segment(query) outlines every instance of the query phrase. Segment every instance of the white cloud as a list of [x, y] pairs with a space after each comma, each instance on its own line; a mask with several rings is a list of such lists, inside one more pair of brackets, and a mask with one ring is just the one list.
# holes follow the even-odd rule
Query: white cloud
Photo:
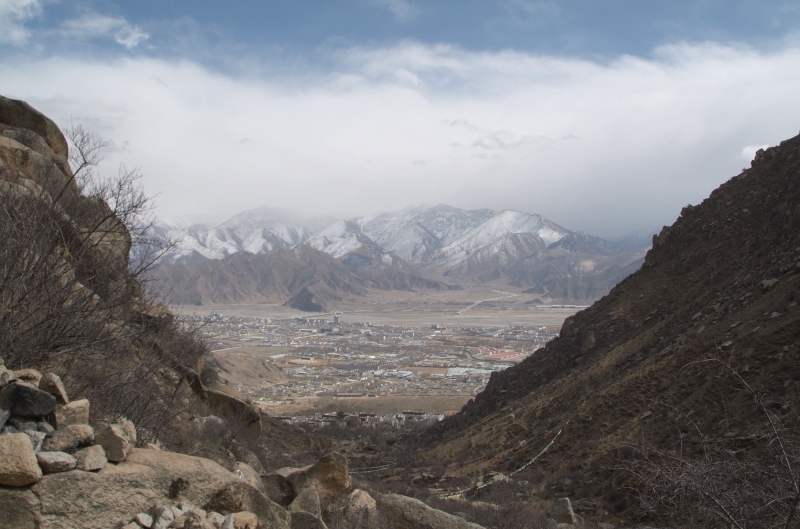
[[373, 4], [388, 10], [400, 21], [407, 21], [417, 16], [420, 11], [418, 7], [405, 0], [372, 0]]
[[115, 41], [129, 49], [133, 49], [143, 41], [149, 38], [148, 34], [144, 32], [137, 26], [129, 24], [124, 18], [107, 16], [96, 13], [87, 13], [78, 18], [64, 21], [61, 25], [61, 34], [71, 38], [82, 38], [113, 37]]
[[10, 44], [16, 46], [20, 46], [26, 44], [30, 36], [30, 32], [25, 26], [25, 22], [34, 18], [40, 14], [43, 9], [39, 0], [0, 0], [0, 44]]
[[765, 144], [763, 145], [751, 145], [743, 147], [740, 153], [740, 158], [745, 161], [749, 162], [753, 160], [757, 151], [761, 149], [765, 149], [770, 146]]
[[206, 212], [226, 215], [263, 204], [303, 209], [313, 212], [387, 210], [412, 204], [444, 202], [463, 207], [511, 208], [540, 213], [569, 228], [602, 235], [625, 233], [637, 228], [671, 223], [686, 203], [697, 203], [742, 168], [742, 146], [773, 144], [796, 134], [800, 115], [800, 48], [790, 47], [769, 53], [712, 44], [678, 44], [660, 49], [653, 59], [624, 56], [608, 64], [515, 52], [472, 52], [450, 46], [429, 46], [411, 42], [383, 48], [356, 48], [339, 52], [330, 70], [244, 79], [211, 72], [193, 63], [140, 58], [101, 62], [64, 58], [16, 61], [0, 58], [0, 74], [7, 96], [25, 99], [64, 126], [73, 120], [126, 147], [108, 154], [107, 167], [141, 166], [147, 191], [158, 196], [159, 213], [165, 216]]

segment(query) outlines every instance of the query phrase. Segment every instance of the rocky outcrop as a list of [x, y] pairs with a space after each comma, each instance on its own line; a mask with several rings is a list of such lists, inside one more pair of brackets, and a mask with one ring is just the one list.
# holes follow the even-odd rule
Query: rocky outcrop
[[387, 494], [377, 497], [377, 510], [399, 529], [483, 529], [479, 525], [468, 522], [460, 517], [451, 515], [435, 509], [416, 499], [396, 494]]

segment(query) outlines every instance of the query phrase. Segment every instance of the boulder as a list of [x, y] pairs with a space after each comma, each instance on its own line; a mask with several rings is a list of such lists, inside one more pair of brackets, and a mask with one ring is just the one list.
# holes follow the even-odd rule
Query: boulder
[[291, 529], [328, 529], [324, 521], [310, 513], [303, 511], [293, 511], [291, 514]]
[[212, 521], [203, 516], [199, 513], [192, 511], [186, 512], [183, 529], [216, 529], [216, 526], [212, 522]]
[[0, 390], [0, 407], [9, 411], [12, 415], [28, 417], [41, 417], [49, 415], [55, 410], [56, 404], [56, 399], [48, 393], [40, 390], [31, 384], [17, 380], [13, 380]]
[[316, 488], [321, 498], [331, 497], [344, 490], [350, 486], [350, 479], [348, 471], [348, 463], [346, 457], [336, 452], [332, 452], [323, 457], [315, 464], [303, 471], [291, 474], [287, 478], [290, 482], [293, 489], [297, 495], [305, 488], [309, 486]]
[[320, 497], [315, 487], [307, 487], [300, 491], [291, 503], [288, 508], [289, 511], [304, 511], [312, 514], [318, 517], [321, 515], [321, 506]]
[[230, 483], [216, 491], [203, 507], [207, 511], [211, 510], [223, 513], [233, 513], [245, 511], [251, 512], [257, 515], [264, 525], [268, 527], [288, 527], [289, 517], [287, 512], [253, 487], [237, 478], [236, 482]]
[[256, 437], [262, 433], [262, 425], [260, 415], [257, 409], [246, 402], [233, 396], [217, 390], [208, 389], [207, 393], [208, 403], [216, 409], [231, 417], [236, 417], [248, 430], [252, 434]]
[[46, 437], [46, 433], [36, 430], [32, 430], [24, 430], [22, 433], [26, 434], [29, 438], [33, 447], [35, 453], [37, 453], [41, 450]]
[[0, 408], [0, 430], [3, 427], [10, 417], [10, 411], [6, 410], [7, 409]]
[[65, 430], [57, 430], [46, 436], [41, 449], [45, 451], [72, 452], [78, 447], [79, 441], [75, 434], [66, 428]]
[[63, 406], [61, 406], [55, 411], [56, 427], [59, 429], [63, 429], [70, 425], [88, 425], [90, 408], [89, 401], [85, 399], [73, 401]]
[[216, 512], [213, 511], [208, 513], [207, 520], [212, 523], [215, 528], [219, 528], [224, 522], [226, 517]]
[[564, 497], [557, 499], [548, 511], [547, 516], [559, 523], [563, 523], [573, 525], [578, 525], [578, 519], [574, 512], [569, 498]]
[[246, 482], [263, 493], [265, 491], [264, 485], [259, 475], [252, 467], [245, 463], [241, 462], [237, 462], [234, 467], [234, 474], [241, 477]]
[[0, 366], [0, 390], [4, 387], [14, 378], [13, 373], [5, 369], [4, 367]]
[[153, 522], [150, 529], [166, 529], [170, 527], [175, 518], [175, 514], [173, 511], [171, 506], [167, 505], [157, 505], [154, 510]]
[[77, 469], [88, 472], [98, 471], [105, 467], [107, 462], [105, 451], [101, 445], [93, 445], [78, 451], [73, 454], [77, 462], [76, 467]]
[[378, 514], [376, 502], [368, 493], [359, 489], [357, 489], [349, 494], [346, 505], [342, 508], [341, 515], [347, 527], [375, 527], [378, 523]]
[[94, 430], [91, 426], [82, 424], [77, 424], [73, 425], [66, 426], [66, 431], [70, 432], [75, 436], [78, 441], [78, 445], [87, 445], [93, 442], [95, 437]]
[[28, 436], [23, 433], [0, 435], [0, 485], [14, 487], [21, 487], [35, 483], [42, 478], [42, 471], [38, 464], [35, 452]]
[[234, 514], [234, 529], [258, 529], [259, 523], [259, 519], [254, 513], [243, 511]]
[[65, 472], [74, 469], [77, 463], [76, 458], [64, 452], [54, 451], [40, 451], [37, 455], [38, 463], [44, 474], [50, 474], [60, 472]]
[[55, 397], [58, 404], [67, 404], [69, 401], [66, 391], [60, 377], [52, 373], [48, 373], [42, 377], [38, 384], [39, 389], [47, 392]]
[[462, 518], [435, 509], [418, 500], [397, 494], [386, 494], [378, 497], [376, 503], [379, 512], [400, 529], [483, 529], [480, 525], [468, 522]]
[[38, 370], [34, 369], [21, 369], [14, 372], [16, 378], [32, 385], [38, 387], [39, 383], [42, 378], [42, 374]]
[[136, 433], [135, 428], [132, 422], [124, 418], [119, 418], [115, 423], [103, 423], [95, 433], [95, 442], [103, 447], [106, 453], [106, 456], [109, 461], [117, 462], [124, 461], [134, 446], [136, 441]]
[[150, 529], [153, 523], [153, 519], [151, 515], [147, 513], [142, 512], [135, 516], [134, 521], [142, 527], [147, 528], [145, 529]]

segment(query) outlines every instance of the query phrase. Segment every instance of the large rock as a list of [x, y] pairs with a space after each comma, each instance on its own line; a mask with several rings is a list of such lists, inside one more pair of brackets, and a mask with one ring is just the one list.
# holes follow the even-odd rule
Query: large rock
[[207, 511], [211, 510], [223, 513], [233, 513], [245, 511], [255, 513], [266, 527], [285, 527], [289, 521], [289, 516], [287, 512], [264, 495], [243, 481], [239, 480], [223, 487], [216, 491], [203, 507]]
[[68, 148], [67, 142], [57, 125], [51, 120], [24, 101], [11, 99], [0, 96], [0, 122], [15, 128], [26, 129], [33, 131], [44, 140], [52, 152], [66, 163]]
[[303, 511], [308, 512], [318, 517], [321, 516], [321, 503], [319, 493], [315, 487], [307, 487], [300, 491], [288, 507], [289, 511]]
[[234, 521], [234, 529], [258, 529], [259, 523], [259, 519], [254, 513], [243, 511], [244, 512], [233, 513]]
[[306, 487], [313, 486], [322, 498], [331, 497], [344, 490], [350, 486], [350, 479], [348, 471], [348, 461], [344, 456], [336, 452], [332, 452], [321, 459], [315, 464], [303, 471], [291, 474], [287, 478], [296, 494], [298, 494]]
[[74, 456], [76, 460], [76, 468], [80, 470], [89, 472], [101, 470], [107, 463], [105, 451], [101, 445], [94, 445], [75, 452]]
[[245, 463], [241, 462], [237, 462], [234, 467], [234, 474], [238, 475], [246, 482], [255, 488], [265, 493], [264, 485], [259, 475], [252, 467]]
[[39, 383], [42, 378], [42, 373], [35, 369], [28, 368], [24, 369], [19, 369], [14, 372], [16, 378], [32, 385], [38, 387]]
[[28, 417], [40, 417], [49, 415], [56, 409], [56, 399], [48, 393], [40, 390], [31, 384], [17, 380], [14, 380], [0, 390], [0, 407], [10, 411], [12, 415]]
[[186, 512], [183, 529], [216, 529], [215, 525], [205, 517], [198, 513], [193, 511]]
[[548, 511], [548, 517], [554, 520], [558, 523], [563, 523], [573, 525], [578, 525], [578, 519], [574, 512], [569, 498], [564, 497], [557, 499]]
[[61, 452], [73, 452], [78, 447], [79, 441], [76, 435], [70, 430], [66, 429], [64, 430], [57, 430], [50, 434], [47, 434], [42, 446], [42, 450], [46, 451]]
[[60, 472], [65, 472], [74, 469], [76, 466], [77, 462], [76, 458], [71, 455], [64, 452], [55, 451], [45, 452], [47, 451], [42, 451], [37, 454], [37, 459], [40, 467], [45, 474], [50, 474]]
[[291, 529], [327, 529], [327, 527], [323, 520], [313, 514], [303, 511], [295, 511], [291, 513]]
[[108, 465], [98, 472], [83, 472], [75, 471], [46, 475], [30, 489], [0, 489], [0, 527], [51, 529], [102, 529], [125, 525], [139, 513], [149, 511], [154, 505], [171, 503], [169, 492], [173, 481], [180, 477], [187, 483], [181, 493], [185, 500], [197, 505], [204, 505], [221, 490], [232, 484], [240, 504], [248, 504], [256, 508], [240, 508], [230, 512], [250, 511], [259, 516], [264, 527], [279, 529], [289, 529], [289, 514], [236, 476], [210, 460], [174, 453], [143, 449], [133, 449], [125, 461], [117, 465]]
[[74, 401], [58, 408], [55, 413], [56, 423], [56, 428], [63, 429], [70, 425], [88, 425], [90, 409], [89, 401], [85, 399]]
[[375, 527], [378, 523], [378, 514], [376, 501], [366, 492], [357, 488], [348, 496], [346, 505], [341, 509], [341, 516], [346, 527]]
[[38, 388], [54, 396], [59, 404], [69, 404], [69, 399], [62, 381], [59, 376], [52, 373], [48, 373], [43, 376], [39, 382]]
[[2, 429], [5, 424], [10, 417], [10, 413], [7, 409], [0, 408], [0, 429]]
[[91, 444], [94, 440], [94, 429], [90, 425], [86, 424], [76, 424], [72, 425], [67, 425], [66, 430], [70, 432], [75, 436], [78, 441], [78, 445], [84, 445]]
[[136, 433], [135, 428], [132, 422], [124, 418], [119, 418], [115, 423], [103, 423], [95, 433], [95, 442], [103, 447], [106, 452], [106, 456], [109, 461], [117, 462], [124, 461], [134, 446], [136, 441]]
[[21, 487], [35, 483], [42, 478], [42, 472], [38, 464], [34, 449], [28, 436], [23, 433], [0, 435], [0, 485], [15, 487]]
[[378, 510], [382, 514], [399, 529], [483, 529], [479, 525], [468, 522], [462, 518], [432, 508], [420, 501], [412, 498], [396, 494], [387, 494], [378, 497], [376, 502]]
[[257, 409], [246, 402], [233, 396], [217, 390], [208, 389], [207, 394], [208, 402], [211, 406], [229, 416], [238, 418], [248, 430], [252, 434], [256, 437], [262, 433], [262, 425], [260, 415]]

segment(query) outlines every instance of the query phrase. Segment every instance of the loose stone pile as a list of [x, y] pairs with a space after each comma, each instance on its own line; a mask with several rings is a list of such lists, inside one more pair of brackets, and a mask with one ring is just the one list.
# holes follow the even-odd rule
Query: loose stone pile
[[0, 486], [23, 487], [38, 482], [43, 475], [74, 470], [93, 472], [102, 469], [108, 461], [119, 462], [125, 459], [135, 444], [136, 434], [134, 425], [124, 417], [114, 421], [99, 422], [96, 428], [89, 424], [89, 400], [70, 401], [60, 377], [51, 373], [43, 375], [34, 369], [8, 370], [0, 357]]
[[133, 520], [122, 528], [125, 529], [164, 529], [171, 528], [194, 529], [257, 529], [259, 525], [259, 520], [256, 514], [246, 511], [242, 511], [225, 516], [215, 511], [207, 511], [187, 501], [182, 501], [175, 505], [160, 504], [155, 506], [151, 511], [137, 514]]

